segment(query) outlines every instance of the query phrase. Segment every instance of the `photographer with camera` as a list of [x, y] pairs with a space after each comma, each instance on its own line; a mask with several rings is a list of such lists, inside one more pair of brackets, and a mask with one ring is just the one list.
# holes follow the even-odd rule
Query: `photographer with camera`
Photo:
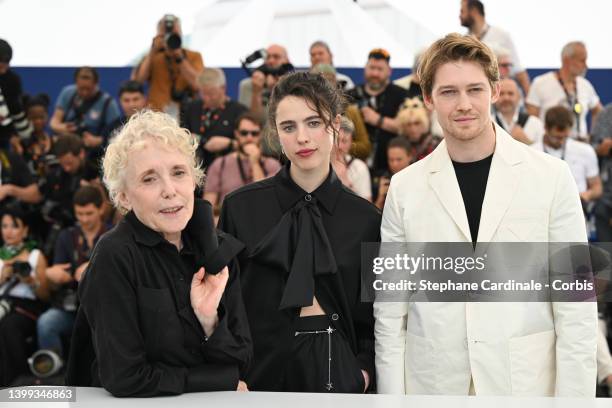
[[50, 122], [50, 126], [54, 133], [61, 135], [78, 135], [82, 140], [85, 146], [92, 157], [96, 157], [102, 150], [106, 143], [103, 136], [103, 130], [119, 117], [119, 109], [114, 99], [106, 92], [99, 89], [99, 76], [97, 71], [91, 67], [84, 66], [76, 69], [74, 76], [75, 84], [64, 87], [57, 100], [55, 109]]
[[93, 185], [101, 189], [98, 169], [94, 164], [86, 159], [83, 143], [76, 135], [59, 136], [54, 146], [54, 150], [57, 161], [50, 163], [44, 179], [40, 183], [40, 189], [45, 199], [41, 212], [44, 219], [52, 225], [57, 225], [62, 228], [73, 225], [75, 221], [72, 205], [75, 192], [83, 185]]
[[104, 197], [98, 188], [91, 186], [82, 186], [74, 196], [74, 211], [78, 221], [77, 225], [63, 229], [56, 240], [52, 266], [46, 269], [46, 276], [49, 282], [51, 308], [40, 316], [37, 323], [38, 345], [40, 350], [49, 350], [57, 354], [61, 359], [68, 355], [62, 344], [62, 338], [70, 334], [75, 320], [77, 305], [76, 293], [78, 284], [89, 262], [91, 251], [102, 234], [107, 230], [103, 222], [104, 211], [103, 207]]
[[153, 39], [150, 51], [134, 69], [131, 78], [142, 83], [149, 82], [149, 93], [148, 98], [150, 106], [153, 110], [164, 111], [179, 119], [180, 105], [191, 97], [197, 90], [197, 76], [202, 71], [204, 64], [200, 53], [182, 47], [181, 27], [179, 18], [168, 13], [158, 22], [156, 35]]
[[22, 157], [15, 153], [0, 149], [0, 210], [8, 205], [18, 201], [33, 204], [40, 202], [42, 197], [38, 187], [26, 163]]
[[364, 73], [365, 83], [359, 85], [348, 92], [349, 95], [358, 106], [366, 126], [372, 145], [373, 154], [368, 161], [373, 176], [379, 175], [388, 169], [386, 153], [388, 142], [397, 135], [398, 127], [395, 117], [401, 105], [408, 94], [406, 90], [390, 82], [391, 73], [390, 60], [390, 54], [381, 47], [370, 51]]
[[0, 387], [9, 387], [17, 377], [28, 370], [27, 359], [31, 352], [26, 339], [35, 335], [37, 317], [45, 310], [49, 295], [45, 271], [47, 263], [40, 250], [36, 249], [36, 243], [27, 239], [29, 231], [29, 221], [20, 205], [13, 205], [8, 207], [2, 212], [1, 223], [1, 232], [3, 245], [0, 249]]
[[234, 124], [237, 118], [247, 110], [245, 106], [229, 98], [226, 93], [226, 78], [224, 72], [218, 68], [204, 68], [202, 72], [198, 77], [199, 92], [200, 98], [192, 101], [185, 108], [182, 117], [181, 125], [186, 128], [194, 135], [199, 138], [199, 143], [197, 153], [203, 161], [204, 167], [208, 167], [216, 158], [231, 153], [234, 143]]
[[[239, 102], [248, 107], [252, 113], [259, 114], [264, 114], [267, 106], [271, 90], [278, 81], [281, 76], [294, 70], [293, 66], [289, 61], [287, 50], [283, 47], [276, 44], [272, 44], [265, 50], [258, 50], [251, 54], [242, 62], [242, 66], [251, 77], [241, 80], [239, 87]], [[260, 59], [264, 59], [264, 64], [253, 70], [247, 66]]]

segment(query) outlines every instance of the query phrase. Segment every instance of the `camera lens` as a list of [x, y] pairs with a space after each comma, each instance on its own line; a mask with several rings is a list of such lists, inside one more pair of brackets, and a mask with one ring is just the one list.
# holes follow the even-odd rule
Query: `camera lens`
[[28, 359], [29, 366], [33, 374], [40, 378], [47, 378], [59, 372], [63, 365], [62, 359], [54, 352], [50, 350], [38, 350], [32, 357]]
[[165, 36], [165, 40], [166, 44], [169, 49], [174, 50], [181, 48], [182, 42], [181, 38], [178, 34], [174, 33], [170, 33]]

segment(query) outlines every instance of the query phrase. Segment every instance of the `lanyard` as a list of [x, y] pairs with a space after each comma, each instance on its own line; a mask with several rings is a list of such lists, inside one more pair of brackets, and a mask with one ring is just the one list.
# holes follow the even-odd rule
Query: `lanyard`
[[574, 80], [574, 93], [572, 94], [568, 92], [564, 85], [563, 81], [561, 79], [560, 74], [557, 70], [556, 76], [559, 83], [566, 96], [567, 103], [575, 116], [575, 125], [577, 134], [576, 136], [580, 137], [580, 115], [582, 112], [582, 105], [579, 103], [577, 93], [577, 81]]
[[[243, 167], [242, 159], [240, 158], [240, 154], [237, 154], [237, 163], [239, 170], [239, 171], [243, 185], [250, 184], [253, 180], [252, 170], [250, 177], [247, 178], [245, 170]], [[260, 159], [260, 165], [263, 171], [265, 176], [267, 177], [267, 173], [263, 160]]]
[[[567, 140], [566, 140], [563, 145], [562, 152], [560, 159], [565, 161], [566, 148], [567, 144]], [[544, 152], [552, 155], [550, 151], [547, 148], [545, 143], [543, 142], [542, 144]]]

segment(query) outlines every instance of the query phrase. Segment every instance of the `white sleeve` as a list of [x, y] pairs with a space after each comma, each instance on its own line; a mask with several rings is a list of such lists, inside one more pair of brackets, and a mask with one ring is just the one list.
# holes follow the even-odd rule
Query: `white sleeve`
[[542, 121], [538, 117], [530, 116], [525, 126], [524, 130], [526, 134], [533, 143], [540, 143], [542, 142], [545, 131]]
[[[564, 397], [594, 397], [595, 393], [597, 337], [597, 304], [592, 300], [582, 302], [553, 302], [552, 307], [556, 336], [556, 385], [555, 396]], [[585, 224], [576, 184], [567, 164], [563, 162], [557, 178], [555, 194], [551, 205], [549, 235], [549, 242], [560, 242], [564, 243], [579, 242], [587, 242]]]
[[530, 86], [528, 94], [525, 99], [525, 103], [538, 107], [541, 107], [542, 103], [540, 93], [540, 87], [542, 86], [541, 77], [536, 77]]
[[585, 144], [587, 148], [585, 150], [585, 154], [586, 174], [587, 178], [591, 178], [599, 175], [599, 170], [598, 161], [596, 153], [594, 149], [591, 145]]
[[[378, 392], [384, 394], [405, 394], [405, 358], [406, 330], [408, 314], [408, 304], [403, 302], [382, 302], [374, 302], [375, 334], [375, 356]], [[396, 200], [397, 186], [392, 177], [384, 208], [381, 229], [381, 239], [384, 246], [384, 242], [405, 242], [405, 237], [401, 212]]]
[[600, 99], [596, 91], [592, 85], [589, 81], [585, 80], [585, 85], [587, 88], [587, 94], [588, 96], [587, 103], [589, 110], [593, 109], [594, 108], [600, 103]]
[[353, 185], [353, 191], [360, 196], [366, 199], [371, 200], [372, 196], [370, 174], [366, 164], [362, 161], [358, 159], [354, 159], [352, 165], [355, 169], [355, 179], [351, 181]]

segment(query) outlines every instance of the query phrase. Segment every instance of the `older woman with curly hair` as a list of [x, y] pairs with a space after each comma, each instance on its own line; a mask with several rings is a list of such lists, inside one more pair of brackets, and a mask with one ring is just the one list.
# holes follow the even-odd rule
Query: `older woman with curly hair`
[[[100, 239], [93, 252], [89, 266], [79, 288], [80, 308], [75, 329], [67, 379], [71, 384], [102, 386], [116, 396], [150, 396], [200, 391], [247, 390], [246, 384], [240, 380], [252, 356], [252, 346], [242, 298], [238, 271], [232, 259], [243, 246], [232, 238], [215, 232], [210, 204], [194, 199], [194, 189], [202, 183], [203, 173], [196, 160], [196, 141], [188, 131], [179, 127], [173, 118], [163, 113], [144, 111], [133, 116], [108, 146], [103, 162], [104, 178], [112, 202], [126, 216], [115, 228]], [[84, 359], [90, 343], [91, 359]]]

